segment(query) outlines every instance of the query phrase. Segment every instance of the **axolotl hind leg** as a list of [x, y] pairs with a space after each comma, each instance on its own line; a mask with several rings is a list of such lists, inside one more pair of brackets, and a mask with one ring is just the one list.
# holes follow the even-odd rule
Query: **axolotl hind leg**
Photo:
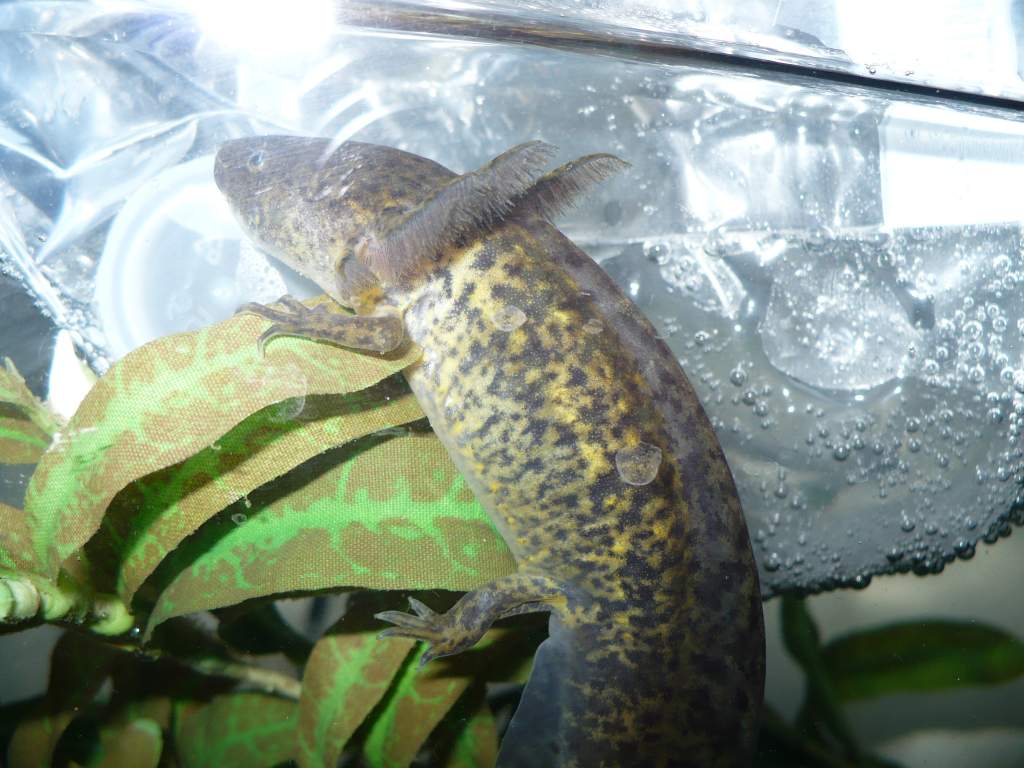
[[262, 352], [271, 339], [281, 336], [295, 336], [355, 349], [377, 352], [383, 354], [394, 350], [402, 343], [405, 334], [401, 318], [396, 315], [345, 315], [333, 312], [322, 306], [309, 307], [290, 296], [284, 296], [278, 301], [285, 309], [254, 303], [248, 303], [239, 308], [238, 313], [256, 314], [274, 323], [259, 337], [259, 345]]
[[568, 606], [573, 601], [564, 586], [556, 580], [542, 575], [520, 572], [498, 579], [467, 593], [447, 612], [438, 614], [416, 599], [410, 598], [409, 602], [414, 614], [397, 611], [387, 611], [377, 614], [376, 618], [396, 625], [383, 631], [380, 637], [399, 636], [427, 642], [430, 647], [421, 659], [421, 665], [440, 657], [456, 654], [470, 648], [478, 642], [494, 622], [500, 619], [525, 613], [557, 610]]

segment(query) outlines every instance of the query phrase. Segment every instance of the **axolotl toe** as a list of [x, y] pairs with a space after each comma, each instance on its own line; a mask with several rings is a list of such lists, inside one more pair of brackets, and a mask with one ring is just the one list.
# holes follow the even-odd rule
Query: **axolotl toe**
[[501, 766], [743, 766], [751, 762], [763, 692], [764, 634], [757, 573], [736, 488], [713, 429], [677, 361], [646, 319], [599, 268], [550, 222], [555, 213], [626, 164], [610, 155], [589, 155], [545, 173], [554, 149], [538, 141], [516, 146], [479, 169], [459, 176], [433, 161], [389, 147], [312, 138], [270, 136], [228, 141], [217, 154], [215, 179], [246, 232], [265, 250], [311, 279], [354, 314], [342, 317], [286, 301], [283, 310], [247, 305], [274, 322], [262, 341], [288, 333], [379, 354], [412, 343], [422, 354], [404, 373], [433, 428], [513, 552], [519, 571], [469, 592], [442, 615], [415, 601], [411, 613], [387, 612], [388, 633], [428, 641], [427, 659], [467, 650], [499, 618], [535, 611], [550, 612], [550, 637], [538, 648], [534, 668], [499, 755]]

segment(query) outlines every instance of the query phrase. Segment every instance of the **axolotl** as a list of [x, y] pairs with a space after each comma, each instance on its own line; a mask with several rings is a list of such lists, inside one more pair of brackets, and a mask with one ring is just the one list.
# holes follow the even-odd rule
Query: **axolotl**
[[588, 155], [545, 173], [554, 148], [537, 140], [514, 147], [477, 170], [459, 175], [428, 159], [386, 146], [290, 136], [265, 136], [228, 141], [217, 153], [214, 178], [244, 230], [262, 249], [309, 278], [352, 314], [331, 313], [285, 297], [278, 306], [243, 306], [273, 322], [260, 341], [291, 334], [379, 355], [413, 343], [421, 353], [404, 374], [434, 430], [515, 556], [518, 572], [471, 590], [443, 614], [411, 599], [411, 613], [388, 611], [377, 616], [394, 626], [382, 633], [428, 642], [423, 661], [469, 649], [497, 619], [532, 612], [550, 612], [549, 629], [499, 753], [499, 766], [743, 766], [752, 759], [763, 692], [764, 632], [757, 572], [736, 488], [712, 426], [678, 362], [648, 321], [602, 270], [551, 223], [586, 190], [627, 165], [609, 154]]

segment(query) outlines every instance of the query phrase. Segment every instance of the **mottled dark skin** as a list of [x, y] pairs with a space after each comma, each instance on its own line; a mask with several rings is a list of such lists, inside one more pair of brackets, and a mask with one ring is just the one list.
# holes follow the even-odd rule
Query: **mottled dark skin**
[[[518, 573], [471, 591], [443, 615], [411, 600], [413, 614], [390, 611], [380, 616], [396, 626], [385, 632], [430, 642], [427, 660], [472, 647], [497, 618], [533, 611], [551, 612], [551, 637], [540, 647], [533, 674], [502, 748], [499, 765], [624, 766], [742, 766], [750, 763], [763, 690], [764, 642], [757, 574], [735, 486], [711, 426], [681, 369], [647, 322], [592, 261], [552, 226], [546, 214], [613, 166], [608, 156], [590, 156], [543, 177], [540, 169], [548, 154], [542, 144], [515, 148], [482, 170], [459, 178], [434, 162], [392, 149], [350, 142], [335, 150], [326, 140], [267, 137], [228, 143], [217, 157], [217, 181], [245, 228], [269, 251], [317, 281], [335, 299], [358, 313], [318, 333], [300, 305], [290, 304], [287, 312], [260, 311], [279, 327], [271, 335], [296, 332], [343, 345], [388, 352], [396, 334], [423, 350], [421, 359], [406, 371], [407, 379], [440, 439], [505, 538], [518, 562]], [[365, 343], [370, 320], [391, 333], [388, 342]], [[488, 210], [480, 210], [480, 189], [491, 195]]]

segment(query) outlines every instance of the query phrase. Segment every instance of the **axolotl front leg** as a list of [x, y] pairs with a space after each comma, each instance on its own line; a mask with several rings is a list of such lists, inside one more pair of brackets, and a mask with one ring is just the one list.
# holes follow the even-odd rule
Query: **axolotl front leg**
[[262, 352], [271, 339], [283, 336], [294, 336], [332, 344], [344, 347], [385, 354], [394, 350], [400, 346], [405, 336], [403, 323], [399, 315], [345, 315], [330, 311], [323, 306], [307, 307], [292, 296], [285, 296], [278, 300], [283, 309], [256, 303], [248, 303], [239, 308], [238, 313], [254, 314], [271, 321], [272, 325], [259, 336], [259, 345]]
[[[240, 220], [272, 254], [315, 281], [345, 307], [375, 302], [383, 288], [378, 278], [382, 274], [394, 285], [401, 285], [411, 264], [428, 263], [438, 252], [474, 228], [491, 223], [508, 211], [522, 193], [541, 182], [534, 194], [558, 195], [559, 189], [543, 183], [542, 170], [555, 148], [538, 141], [526, 142], [507, 151], [475, 171], [439, 182], [434, 168], [412, 169], [407, 163], [435, 165], [409, 154], [406, 165], [385, 157], [387, 165], [379, 169], [382, 176], [408, 174], [411, 186], [430, 178], [429, 188], [419, 206], [397, 207], [382, 186], [361, 195], [357, 220], [364, 219], [365, 229], [355, 243], [340, 242], [324, 245], [324, 232], [337, 235], [335, 224], [353, 216], [353, 209], [334, 210], [329, 192], [336, 184], [346, 189], [352, 185], [330, 176], [340, 165], [323, 163], [308, 141], [292, 137], [269, 137], [270, 144], [286, 151], [275, 153], [256, 148], [244, 163], [219, 159], [216, 168], [217, 183], [229, 198], [248, 191], [252, 199], [237, 212]], [[395, 309], [345, 316], [321, 307], [308, 307], [289, 295], [280, 300], [281, 308], [250, 302], [237, 311], [261, 316], [273, 323], [259, 338], [261, 351], [273, 337], [294, 336], [384, 355], [399, 347], [406, 336], [400, 312]], [[358, 165], [372, 160], [373, 147], [351, 143], [371, 156], [360, 158]], [[278, 176], [278, 185], [266, 186], [260, 178]], [[365, 215], [373, 210], [400, 212], [389, 215]], [[275, 158], [285, 164], [279, 170], [271, 165]], [[310, 252], [310, 242], [318, 243], [319, 251]], [[304, 168], [301, 160], [312, 161]]]

